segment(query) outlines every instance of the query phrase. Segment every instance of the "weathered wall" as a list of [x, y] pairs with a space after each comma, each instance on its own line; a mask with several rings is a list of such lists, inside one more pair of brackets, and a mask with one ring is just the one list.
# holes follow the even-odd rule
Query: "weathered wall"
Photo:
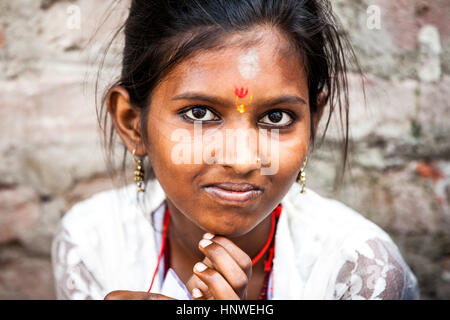
[[[342, 188], [334, 189], [340, 170], [340, 155], [337, 129], [332, 125], [324, 145], [318, 149], [308, 163], [307, 185], [322, 194], [334, 197], [353, 207], [388, 231], [397, 243], [419, 280], [423, 298], [450, 299], [450, 133], [448, 121], [450, 113], [450, 29], [447, 22], [450, 17], [450, 0], [421, 1], [417, 0], [338, 0], [334, 5], [354, 45], [366, 74], [367, 108], [355, 75], [351, 76], [351, 129], [352, 143], [350, 163], [352, 167]], [[33, 298], [54, 299], [50, 260], [50, 243], [59, 219], [74, 203], [112, 185], [106, 174], [97, 126], [93, 93], [95, 74], [102, 47], [120, 22], [126, 12], [117, 8], [90, 41], [105, 16], [110, 0], [87, 0], [67, 1], [5, 0], [0, 2], [0, 293], [0, 299]], [[117, 55], [112, 54], [106, 61], [106, 80], [117, 71]], [[378, 7], [381, 15], [379, 29], [374, 14]]]

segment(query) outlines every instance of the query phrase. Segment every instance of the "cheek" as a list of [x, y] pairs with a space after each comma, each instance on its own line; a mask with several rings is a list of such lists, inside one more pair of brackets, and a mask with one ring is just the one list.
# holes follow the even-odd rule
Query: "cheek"
[[183, 156], [189, 154], [189, 152], [183, 152], [183, 150], [189, 150], [191, 143], [188, 142], [178, 141], [172, 138], [176, 136], [180, 137], [180, 135], [176, 135], [173, 130], [168, 130], [160, 129], [156, 135], [149, 134], [149, 148], [148, 152], [149, 158], [156, 176], [162, 187], [166, 186], [166, 193], [171, 194], [175, 191], [188, 190], [193, 187], [189, 185], [184, 186], [183, 184], [193, 180], [191, 179], [195, 174], [198, 165], [192, 164], [187, 164], [191, 161], [183, 161]]
[[277, 192], [283, 194], [287, 193], [289, 189], [296, 180], [298, 174], [301, 166], [306, 155], [308, 146], [306, 137], [302, 139], [295, 135], [295, 138], [280, 141], [279, 150], [279, 169], [277, 173], [273, 178], [274, 185], [276, 185]]
[[159, 110], [155, 108], [149, 112], [147, 123], [147, 134], [148, 148], [147, 153], [155, 175], [167, 195], [171, 198], [181, 197], [186, 196], [180, 193], [191, 189], [192, 187], [187, 183], [192, 180], [193, 170], [196, 165], [182, 164], [177, 164], [177, 157], [173, 158], [173, 151], [181, 148], [182, 144], [176, 138], [182, 138], [183, 134], [178, 127], [169, 113], [160, 108]]
[[279, 166], [277, 173], [270, 178], [272, 181], [272, 195], [270, 195], [278, 200], [275, 201], [281, 201], [284, 196], [295, 182], [306, 155], [307, 155], [309, 143], [309, 125], [302, 125], [297, 127], [297, 129], [291, 133], [287, 135], [280, 136], [279, 145], [279, 153], [278, 158], [279, 162], [278, 166]]
[[280, 133], [279, 136], [278, 155], [276, 152], [270, 155], [276, 160], [278, 157], [279, 165], [279, 170], [277, 179], [285, 179], [289, 180], [294, 175], [296, 176], [308, 152], [310, 136], [310, 120], [309, 116], [305, 116], [294, 126], [290, 132], [286, 133]]

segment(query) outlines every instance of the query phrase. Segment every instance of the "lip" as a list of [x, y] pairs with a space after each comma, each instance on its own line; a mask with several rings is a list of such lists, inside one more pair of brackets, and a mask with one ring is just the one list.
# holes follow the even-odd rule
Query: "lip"
[[225, 202], [229, 202], [239, 204], [244, 204], [259, 197], [263, 192], [262, 188], [259, 187], [252, 184], [244, 183], [233, 183], [227, 182], [223, 183], [211, 184], [203, 187], [207, 193], [216, 199], [221, 200]]
[[229, 191], [240, 192], [244, 192], [254, 190], [260, 190], [264, 189], [256, 185], [248, 183], [240, 183], [226, 182], [222, 182], [220, 183], [215, 183], [207, 185], [205, 186], [208, 187], [216, 187]]

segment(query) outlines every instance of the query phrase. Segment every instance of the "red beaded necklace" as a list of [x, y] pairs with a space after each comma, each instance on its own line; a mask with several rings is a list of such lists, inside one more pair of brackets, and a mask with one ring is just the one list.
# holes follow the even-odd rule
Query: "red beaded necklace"
[[[272, 269], [275, 247], [275, 242], [274, 237], [276, 226], [282, 210], [282, 205], [280, 204], [272, 211], [271, 228], [269, 236], [265, 244], [258, 254], [252, 259], [252, 267], [263, 257], [267, 250], [269, 250], [269, 256], [264, 265], [264, 270], [266, 273], [263, 287], [258, 300], [267, 300], [267, 295], [268, 283]], [[162, 242], [157, 261], [157, 263], [148, 292], [150, 294], [162, 257], [164, 256], [165, 263], [164, 264], [164, 274], [166, 274], [170, 265], [169, 257], [170, 257], [169, 245], [167, 236], [170, 217], [170, 212], [167, 204], [165, 210], [163, 227]]]

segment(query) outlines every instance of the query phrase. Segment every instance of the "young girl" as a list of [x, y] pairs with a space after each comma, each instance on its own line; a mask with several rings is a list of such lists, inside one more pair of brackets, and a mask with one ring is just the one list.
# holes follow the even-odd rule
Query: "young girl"
[[[418, 299], [417, 281], [389, 236], [377, 226], [340, 202], [323, 197], [306, 187], [306, 163], [313, 147], [315, 134], [324, 109], [329, 108], [328, 122], [336, 106], [348, 116], [346, 59], [353, 56], [351, 48], [338, 28], [329, 3], [323, 0], [133, 0], [124, 28], [125, 40], [121, 78], [108, 89], [100, 114], [105, 125], [111, 120], [109, 147], [117, 132], [136, 166], [135, 184], [100, 193], [75, 205], [64, 217], [53, 243], [52, 257], [58, 298], [67, 299], [247, 299]], [[346, 159], [347, 135], [343, 150]], [[144, 168], [144, 159], [151, 167]]]

